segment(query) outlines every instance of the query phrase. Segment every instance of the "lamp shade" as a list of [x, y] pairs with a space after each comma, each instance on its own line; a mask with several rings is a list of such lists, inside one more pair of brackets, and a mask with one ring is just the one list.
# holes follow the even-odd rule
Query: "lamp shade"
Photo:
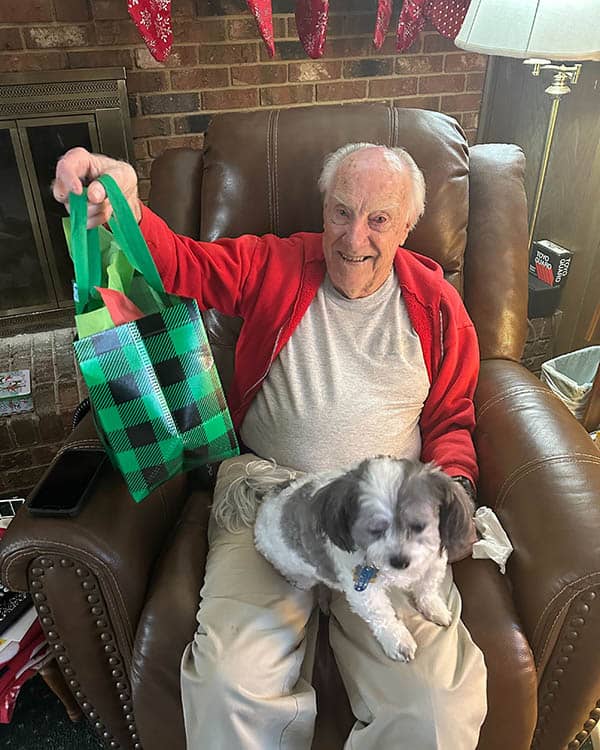
[[572, 2], [565, 0], [472, 0], [465, 19], [454, 45], [460, 48], [485, 54], [522, 58], [544, 58], [559, 61], [600, 60], [600, 0], [576, 0]]

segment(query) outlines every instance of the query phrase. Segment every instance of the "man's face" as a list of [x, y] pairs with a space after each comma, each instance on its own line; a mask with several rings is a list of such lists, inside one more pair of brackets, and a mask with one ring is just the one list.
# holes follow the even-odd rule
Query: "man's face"
[[323, 249], [328, 272], [335, 289], [350, 299], [368, 296], [380, 288], [390, 273], [397, 247], [405, 242], [409, 229], [410, 184], [408, 176], [393, 169], [386, 160], [380, 148], [372, 147], [349, 155], [339, 167], [324, 202], [324, 222]]

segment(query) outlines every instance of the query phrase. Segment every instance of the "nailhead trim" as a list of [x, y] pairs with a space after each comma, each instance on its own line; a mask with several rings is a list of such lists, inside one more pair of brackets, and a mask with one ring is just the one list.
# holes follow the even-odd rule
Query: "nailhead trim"
[[82, 690], [76, 673], [70, 662], [70, 658], [55, 626], [52, 610], [43, 591], [45, 573], [57, 564], [64, 568], [73, 568], [80, 581], [81, 588], [87, 602], [91, 605], [90, 614], [93, 618], [108, 664], [111, 668], [111, 677], [125, 716], [133, 750], [142, 750], [132, 710], [130, 688], [122, 662], [114, 642], [114, 637], [104, 612], [104, 603], [99, 595], [96, 581], [89, 569], [66, 558], [43, 557], [36, 560], [29, 572], [29, 583], [38, 612], [43, 615], [41, 622], [47, 639], [56, 653], [56, 658], [79, 705], [98, 733], [112, 750], [121, 750], [121, 745], [106, 728], [105, 724]]
[[[597, 597], [597, 592], [592, 590], [584, 593], [577, 598], [573, 606], [573, 613], [566, 624], [568, 629], [562, 636], [555, 650], [556, 656], [551, 666], [550, 677], [545, 686], [545, 691], [540, 698], [538, 710], [538, 719], [531, 750], [540, 750], [548, 721], [553, 712], [555, 697], [561, 686], [561, 680], [568, 666], [570, 658], [575, 651], [577, 642], [582, 634], [591, 605]], [[568, 745], [566, 750], [578, 750], [587, 739], [600, 718], [600, 699], [589, 715], [589, 719], [585, 722], [582, 729]]]

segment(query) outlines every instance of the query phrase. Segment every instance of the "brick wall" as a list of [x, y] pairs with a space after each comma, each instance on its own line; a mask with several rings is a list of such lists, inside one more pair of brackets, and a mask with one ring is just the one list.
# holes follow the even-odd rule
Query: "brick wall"
[[211, 115], [215, 112], [367, 100], [438, 110], [455, 115], [472, 141], [475, 135], [487, 57], [462, 52], [430, 28], [426, 28], [407, 53], [396, 55], [394, 36], [391, 32], [379, 52], [372, 45], [375, 3], [364, 13], [365, 0], [331, 0], [326, 53], [320, 60], [309, 60], [298, 40], [293, 13], [295, 0], [273, 0], [276, 56], [270, 59], [243, 0], [173, 0], [174, 47], [165, 65], [153, 61], [126, 12], [126, 0], [0, 0], [0, 72], [123, 65], [127, 68], [135, 151], [143, 198], [148, 194], [151, 161], [166, 148], [182, 145], [200, 146]]
[[[153, 61], [126, 12], [126, 0], [0, 0], [0, 72], [85, 68], [121, 65], [127, 69], [136, 162], [142, 197], [147, 197], [151, 161], [170, 146], [202, 146], [203, 134], [213, 112], [370, 100], [443, 111], [456, 117], [472, 141], [475, 135], [487, 57], [462, 52], [432, 29], [427, 27], [408, 52], [397, 56], [392, 32], [380, 51], [371, 44], [376, 5], [371, 2], [367, 13], [364, 0], [331, 0], [326, 51], [321, 60], [309, 60], [297, 38], [294, 16], [294, 0], [273, 0], [276, 56], [270, 59], [243, 0], [173, 0], [174, 47], [165, 65]], [[85, 395], [76, 373], [71, 345], [72, 330], [0, 339], [0, 371], [25, 368], [32, 370], [35, 413], [0, 420], [0, 495], [25, 493], [38, 480], [70, 426], [72, 413], [78, 401]]]
[[77, 404], [86, 396], [86, 389], [76, 366], [73, 347], [74, 329], [63, 329], [54, 331], [32, 334], [24, 334], [0, 339], [0, 371], [30, 369], [34, 412], [0, 418], [0, 497], [24, 496], [42, 475], [66, 435], [70, 432], [73, 413]]

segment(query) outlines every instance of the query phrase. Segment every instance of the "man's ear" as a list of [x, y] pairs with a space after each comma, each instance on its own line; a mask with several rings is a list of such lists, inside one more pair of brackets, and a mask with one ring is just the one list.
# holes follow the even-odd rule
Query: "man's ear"
[[356, 479], [355, 474], [349, 473], [336, 479], [316, 492], [314, 499], [315, 512], [319, 529], [338, 547], [345, 551], [351, 552], [357, 548], [352, 535], [352, 530], [358, 516], [359, 506]]

